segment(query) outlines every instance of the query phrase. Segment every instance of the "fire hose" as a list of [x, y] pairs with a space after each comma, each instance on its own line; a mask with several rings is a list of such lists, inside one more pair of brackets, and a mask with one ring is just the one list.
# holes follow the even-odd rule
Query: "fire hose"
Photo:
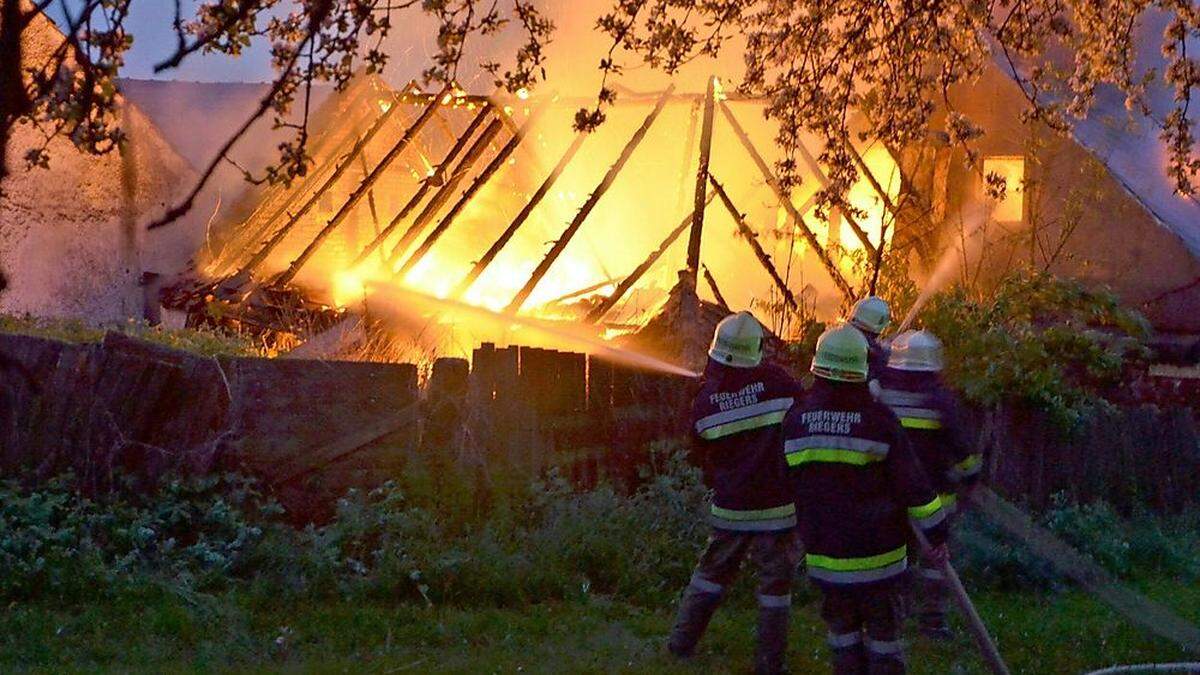
[[[954, 569], [948, 559], [942, 559], [938, 565], [948, 584], [951, 594], [963, 615], [967, 620], [970, 631], [984, 659], [991, 671], [997, 675], [1009, 675], [1009, 671], [988, 631]], [[914, 526], [912, 529], [923, 552], [928, 552], [931, 548], [928, 540], [919, 527]]]
[[[1027, 545], [1031, 551], [1051, 564], [1058, 572], [1071, 579], [1122, 616], [1152, 633], [1171, 641], [1190, 652], [1200, 653], [1200, 630], [1162, 605], [1120, 584], [1096, 563], [1037, 524], [1024, 512], [986, 487], [981, 487], [972, 493], [972, 501], [988, 518], [1007, 532]], [[939, 566], [949, 585], [951, 593], [963, 615], [986, 663], [994, 674], [1007, 675], [1008, 669], [949, 560], [942, 560]], [[1171, 672], [1200, 673], [1200, 662], [1115, 666], [1091, 672], [1087, 675], [1110, 675], [1141, 672]], [[913, 530], [922, 549], [928, 551], [930, 543], [918, 527]]]

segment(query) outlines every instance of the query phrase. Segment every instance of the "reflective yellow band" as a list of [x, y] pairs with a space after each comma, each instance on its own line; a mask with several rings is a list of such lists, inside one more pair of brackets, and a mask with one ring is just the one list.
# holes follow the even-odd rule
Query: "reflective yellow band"
[[792, 467], [807, 463], [841, 463], [862, 466], [871, 463], [883, 461], [886, 456], [882, 455], [843, 449], [829, 448], [810, 448], [797, 452], [793, 452], [786, 455], [788, 465]]
[[939, 496], [942, 502], [943, 508], [953, 508], [956, 506], [957, 498], [957, 494], [953, 493], [940, 493]]
[[926, 518], [933, 514], [937, 511], [942, 508], [942, 503], [940, 498], [936, 495], [931, 501], [923, 505], [908, 508], [907, 511], [910, 517], [917, 519], [921, 519]]
[[942, 429], [942, 423], [938, 420], [918, 418], [908, 417], [901, 417], [900, 422], [903, 427], [912, 429], [933, 430]]
[[735, 510], [712, 505], [711, 512], [713, 516], [727, 520], [743, 521], [776, 519], [794, 515], [796, 511], [794, 503], [766, 509], [750, 510]]
[[777, 411], [707, 428], [700, 432], [701, 439], [712, 440], [744, 431], [780, 424], [786, 415], [786, 411]]
[[972, 454], [954, 466], [954, 470], [964, 475], [968, 475], [979, 470], [982, 463], [982, 457], [978, 454]]
[[865, 571], [885, 567], [905, 559], [907, 555], [907, 548], [905, 544], [896, 549], [885, 553], [872, 556], [856, 558], [836, 558], [810, 553], [806, 555], [806, 563], [811, 567], [816, 567], [836, 571]]

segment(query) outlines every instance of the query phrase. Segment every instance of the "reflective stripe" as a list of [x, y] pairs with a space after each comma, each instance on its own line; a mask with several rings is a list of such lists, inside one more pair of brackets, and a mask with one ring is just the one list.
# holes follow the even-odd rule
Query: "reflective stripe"
[[751, 510], [735, 510], [712, 505], [711, 510], [712, 515], [720, 519], [740, 521], [769, 520], [783, 518], [796, 513], [794, 502], [784, 505], [765, 509]]
[[919, 406], [925, 403], [929, 400], [930, 396], [926, 393], [913, 392], [887, 388], [883, 388], [880, 392], [880, 400], [890, 406]]
[[872, 556], [848, 558], [838, 558], [810, 553], [806, 555], [806, 561], [809, 567], [817, 567], [837, 571], [867, 570], [882, 567], [900, 560], [904, 560], [907, 554], [907, 548], [905, 544], [893, 550]]
[[941, 421], [937, 420], [909, 417], [900, 417], [900, 423], [904, 428], [926, 430], [934, 430], [941, 429], [942, 425]]
[[891, 578], [904, 573], [907, 568], [907, 561], [903, 559], [893, 564], [873, 570], [853, 571], [838, 571], [809, 566], [808, 574], [811, 578], [833, 584], [859, 584], [873, 582]]
[[938, 410], [930, 408], [920, 407], [892, 406], [892, 408], [897, 416], [933, 420], [941, 420], [941, 414]]
[[954, 493], [940, 493], [939, 496], [942, 502], [943, 509], [947, 511], [950, 514], [954, 513], [957, 509], [957, 495]]
[[785, 455], [789, 466], [796, 466], [810, 462], [827, 463], [841, 463], [861, 466], [874, 462], [879, 462], [886, 458], [890, 446], [884, 442], [845, 436], [817, 435], [785, 440]]
[[931, 501], [921, 506], [911, 507], [907, 509], [908, 515], [923, 529], [929, 529], [941, 523], [947, 517], [947, 513], [942, 507], [940, 496], [935, 496]]
[[698, 574], [694, 574], [691, 579], [689, 586], [701, 593], [714, 594], [718, 594], [723, 593], [723, 586], [699, 576]]
[[951, 468], [948, 473], [952, 480], [956, 480], [972, 476], [978, 474], [982, 468], [982, 457], [978, 454], [972, 454]]
[[848, 450], [813, 448], [797, 452], [786, 454], [788, 466], [796, 466], [807, 463], [838, 463], [862, 466], [872, 463], [883, 461], [884, 457]]
[[791, 595], [764, 595], [760, 594], [758, 596], [759, 605], [764, 608], [783, 608], [790, 607], [791, 603]]
[[871, 454], [886, 455], [890, 447], [888, 443], [884, 442], [847, 436], [829, 435], [812, 435], [786, 440], [785, 445], [785, 451], [798, 451], [811, 448], [827, 448], [851, 450]]
[[907, 509], [909, 515], [914, 518], [922, 518], [927, 517], [937, 511], [941, 508], [941, 501], [939, 496], [935, 495], [933, 499], [927, 503], [923, 505], [911, 507]]
[[762, 402], [709, 415], [698, 420], [694, 426], [703, 439], [711, 440], [742, 431], [781, 423], [786, 412], [793, 405], [794, 399], [789, 397], [766, 400]]
[[892, 641], [883, 641], [873, 640], [868, 637], [865, 642], [868, 650], [875, 654], [891, 656], [900, 656], [903, 652], [903, 646], [902, 642], [898, 640]]
[[832, 633], [827, 634], [827, 642], [830, 647], [834, 649], [843, 649], [859, 645], [862, 641], [862, 636], [860, 632], [838, 634]]
[[789, 529], [797, 526], [797, 520], [795, 514], [786, 517], [767, 520], [728, 520], [714, 515], [710, 516], [710, 524], [715, 528], [732, 531], [755, 532], [776, 531]]

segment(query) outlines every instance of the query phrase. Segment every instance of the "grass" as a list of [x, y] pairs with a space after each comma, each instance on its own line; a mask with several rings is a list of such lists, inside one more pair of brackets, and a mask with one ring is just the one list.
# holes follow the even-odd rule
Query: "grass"
[[77, 344], [100, 343], [107, 331], [117, 332], [157, 344], [206, 356], [262, 356], [265, 352], [247, 338], [209, 330], [187, 329], [168, 329], [132, 320], [102, 325], [93, 325], [77, 319], [44, 318], [27, 315], [0, 314], [0, 334], [5, 333], [47, 338]]
[[[745, 672], [752, 660], [754, 609], [741, 597], [718, 613], [696, 659], [681, 664], [664, 655], [663, 642], [671, 621], [671, 607], [648, 609], [596, 596], [580, 601], [539, 604], [520, 609], [431, 607], [354, 601], [284, 602], [246, 590], [221, 595], [181, 597], [151, 587], [110, 601], [64, 609], [41, 604], [9, 606], [0, 617], [0, 667], [1, 671], [62, 672], [279, 672], [652, 672], [678, 673]], [[976, 602], [1014, 673], [1077, 673], [1117, 663], [1178, 661], [1187, 657], [1168, 643], [1140, 632], [1086, 595], [1073, 591], [1047, 595], [993, 592], [980, 594]], [[932, 645], [910, 633], [910, 664], [912, 673], [984, 673], [971, 641], [964, 634], [952, 644]], [[795, 673], [826, 672], [823, 632], [813, 595], [803, 594], [808, 601], [794, 610], [789, 661]], [[1194, 621], [1200, 621], [1200, 588], [1159, 580], [1143, 587]]]

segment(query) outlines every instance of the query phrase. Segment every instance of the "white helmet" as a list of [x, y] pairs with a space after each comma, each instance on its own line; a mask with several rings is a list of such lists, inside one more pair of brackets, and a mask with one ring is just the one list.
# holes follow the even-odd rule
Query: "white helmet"
[[762, 359], [762, 350], [763, 328], [756, 318], [748, 311], [742, 311], [724, 318], [717, 326], [708, 354], [713, 360], [724, 365], [742, 368], [750, 368], [758, 366]]
[[897, 370], [923, 372], [937, 372], [942, 370], [944, 362], [942, 344], [938, 338], [928, 331], [913, 331], [909, 330], [899, 335], [892, 340], [888, 366]]
[[891, 319], [889, 306], [886, 301], [876, 296], [869, 296], [856, 302], [852, 309], [849, 322], [860, 330], [876, 335], [882, 333], [890, 323]]

